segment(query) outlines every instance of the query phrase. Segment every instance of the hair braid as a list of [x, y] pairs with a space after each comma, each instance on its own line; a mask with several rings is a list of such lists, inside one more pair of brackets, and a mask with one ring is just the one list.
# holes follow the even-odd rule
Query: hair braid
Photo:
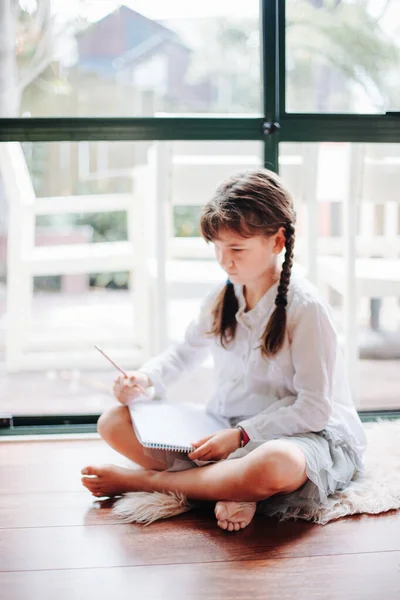
[[287, 295], [290, 282], [291, 273], [293, 262], [295, 235], [295, 230], [292, 223], [288, 222], [285, 227], [285, 258], [283, 264], [275, 302], [276, 307], [268, 322], [263, 336], [261, 348], [263, 354], [270, 356], [276, 354], [282, 347], [284, 342], [286, 329], [286, 317]]

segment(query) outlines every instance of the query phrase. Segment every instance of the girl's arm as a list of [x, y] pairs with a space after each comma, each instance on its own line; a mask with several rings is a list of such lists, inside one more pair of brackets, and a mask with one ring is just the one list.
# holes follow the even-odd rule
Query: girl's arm
[[198, 317], [190, 323], [185, 333], [184, 340], [176, 345], [172, 346], [160, 354], [146, 362], [139, 370], [148, 376], [154, 388], [155, 396], [164, 396], [167, 386], [175, 382], [184, 373], [193, 368], [203, 360], [207, 355], [210, 346], [212, 342], [212, 336], [206, 334], [211, 330], [211, 314], [210, 310], [216, 297], [220, 290], [220, 286], [208, 295], [202, 303]]
[[[335, 375], [338, 346], [337, 335], [330, 315], [326, 306], [316, 301], [312, 301], [300, 307], [292, 335], [291, 352], [295, 372], [293, 382], [296, 392], [294, 403], [292, 395], [278, 400], [280, 408], [274, 410], [273, 405], [255, 416], [238, 423], [247, 433], [251, 439], [266, 441], [284, 435], [292, 435], [304, 433], [321, 431], [327, 424], [332, 411], [332, 386]], [[287, 406], [281, 406], [286, 400]]]

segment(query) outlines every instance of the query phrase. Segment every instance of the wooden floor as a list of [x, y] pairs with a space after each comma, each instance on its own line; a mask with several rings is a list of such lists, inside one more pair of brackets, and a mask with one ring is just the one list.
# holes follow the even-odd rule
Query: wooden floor
[[395, 511], [376, 517], [364, 515], [340, 520], [324, 526], [313, 525], [302, 521], [280, 523], [274, 519], [258, 516], [248, 528], [238, 533], [228, 533], [217, 528], [211, 511], [194, 512], [148, 526], [118, 524], [107, 505], [94, 500], [80, 484], [80, 468], [87, 463], [115, 462], [127, 464], [98, 440], [81, 440], [4, 442], [0, 444], [0, 597], [9, 600], [51, 600], [101, 599], [130, 600], [135, 598], [173, 600], [200, 598], [213, 599], [237, 599], [356, 600], [397, 600], [400, 596], [400, 512]]

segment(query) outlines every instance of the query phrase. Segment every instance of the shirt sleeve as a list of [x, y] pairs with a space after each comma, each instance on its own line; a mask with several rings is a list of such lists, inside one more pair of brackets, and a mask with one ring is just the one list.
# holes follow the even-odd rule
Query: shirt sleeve
[[186, 330], [183, 341], [172, 346], [163, 352], [148, 361], [140, 367], [140, 371], [148, 375], [151, 380], [154, 387], [154, 396], [161, 397], [165, 395], [167, 386], [177, 381], [182, 374], [190, 370], [203, 361], [207, 355], [213, 338], [209, 333], [212, 325], [212, 320], [211, 309], [218, 293], [221, 289], [221, 286], [208, 295], [203, 301], [198, 315], [196, 319], [192, 320]]
[[327, 424], [332, 411], [332, 393], [338, 347], [337, 334], [330, 314], [327, 307], [317, 301], [313, 301], [298, 308], [299, 313], [293, 328], [290, 347], [294, 370], [293, 385], [296, 392], [295, 396], [290, 396], [277, 400], [279, 408], [272, 406], [251, 418], [239, 422], [252, 440], [267, 440], [276, 438], [282, 435], [292, 435], [322, 431]]

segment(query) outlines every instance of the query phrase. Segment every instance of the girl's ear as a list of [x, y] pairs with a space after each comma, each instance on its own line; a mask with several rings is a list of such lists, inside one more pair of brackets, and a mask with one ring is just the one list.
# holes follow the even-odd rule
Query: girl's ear
[[275, 239], [273, 249], [274, 253], [279, 254], [280, 254], [285, 246], [286, 239], [285, 236], [285, 232], [284, 227], [281, 227], [275, 235]]

